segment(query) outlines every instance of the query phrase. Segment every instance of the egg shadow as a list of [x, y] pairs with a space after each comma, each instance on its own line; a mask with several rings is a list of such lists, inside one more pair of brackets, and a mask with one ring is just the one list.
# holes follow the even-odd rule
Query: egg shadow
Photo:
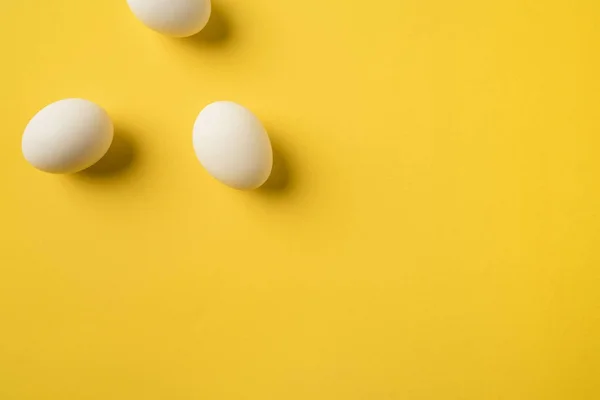
[[218, 47], [226, 44], [232, 39], [232, 26], [228, 16], [219, 5], [214, 3], [213, 1], [211, 14], [210, 18], [206, 26], [197, 34], [187, 38], [181, 39], [185, 42], [198, 47], [211, 46]]
[[269, 178], [258, 190], [259, 194], [270, 196], [284, 196], [292, 194], [294, 190], [296, 181], [288, 152], [281, 142], [277, 138], [277, 136], [273, 134], [272, 130], [269, 130], [273, 152], [273, 165], [271, 174]]
[[76, 174], [77, 177], [86, 180], [107, 180], [116, 179], [127, 173], [133, 166], [137, 157], [137, 146], [131, 134], [127, 131], [118, 127], [115, 131], [112, 144], [105, 156], [95, 164], [88, 168]]

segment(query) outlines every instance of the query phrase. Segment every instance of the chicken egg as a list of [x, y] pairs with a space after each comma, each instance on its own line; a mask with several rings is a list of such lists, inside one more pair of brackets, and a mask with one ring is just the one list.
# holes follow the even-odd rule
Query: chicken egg
[[269, 137], [263, 125], [255, 115], [243, 106], [230, 101], [219, 101], [206, 106], [200, 113], [194, 125], [193, 142], [195, 152], [200, 162], [210, 175], [226, 185], [236, 189], [247, 190], [256, 189], [266, 182], [271, 173], [273, 162], [273, 153]]
[[114, 130], [112, 121], [106, 111], [94, 103], [83, 99], [65, 99], [48, 105], [36, 114], [30, 121], [26, 127], [22, 139], [22, 151], [25, 158], [31, 165], [40, 170], [52, 173], [74, 173], [87, 168], [99, 161], [106, 153], [112, 144]]
[[201, 31], [207, 24], [211, 14], [211, 0], [127, 0], [130, 9], [139, 20], [149, 28], [163, 34], [174, 37], [186, 37], [194, 35]]

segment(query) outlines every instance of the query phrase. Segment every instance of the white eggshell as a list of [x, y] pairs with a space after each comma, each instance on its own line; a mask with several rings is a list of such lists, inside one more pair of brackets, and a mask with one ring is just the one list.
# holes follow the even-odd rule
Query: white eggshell
[[176, 37], [187, 37], [198, 33], [206, 26], [211, 14], [211, 0], [127, 0], [129, 7], [136, 17], [149, 28], [166, 35]]
[[22, 149], [25, 159], [36, 168], [43, 171], [53, 173], [72, 173], [80, 171], [96, 163], [106, 154], [112, 143], [114, 130], [111, 119], [104, 109], [89, 101], [81, 99], [66, 99], [48, 105], [36, 114], [27, 125], [22, 138]]
[[208, 173], [221, 182], [233, 188], [245, 190], [258, 188], [267, 181], [271, 173], [273, 161], [273, 153], [269, 137], [265, 129], [257, 117], [247, 109], [233, 102], [222, 101], [210, 104], [201, 111], [194, 125], [193, 142], [196, 155]]

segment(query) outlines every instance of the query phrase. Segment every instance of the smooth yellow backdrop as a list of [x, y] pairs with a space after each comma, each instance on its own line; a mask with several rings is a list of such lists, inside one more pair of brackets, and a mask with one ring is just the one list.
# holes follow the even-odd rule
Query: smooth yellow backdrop
[[[0, 15], [0, 102], [2, 130], [0, 144], [0, 400], [188, 400], [376, 400], [590, 400], [600, 398], [600, 55], [600, 3], [595, 0], [308, 0], [215, 0], [215, 15], [206, 32], [193, 39], [167, 39], [147, 29], [131, 15], [124, 0], [5, 0]], [[271, 133], [278, 157], [277, 180], [258, 192], [237, 192], [221, 185], [204, 173], [192, 150], [191, 131], [196, 115], [207, 103], [222, 99], [237, 101], [257, 113]], [[105, 107], [115, 121], [117, 142], [104, 164], [75, 176], [54, 176], [35, 171], [21, 158], [20, 137], [29, 119], [46, 104], [67, 97], [85, 97]]]

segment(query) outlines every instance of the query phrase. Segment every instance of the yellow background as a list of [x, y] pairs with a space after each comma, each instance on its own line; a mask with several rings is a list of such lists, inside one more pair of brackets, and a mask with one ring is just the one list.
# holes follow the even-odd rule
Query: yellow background
[[[147, 29], [132, 16], [124, 0], [5, 0], [0, 15], [0, 108], [3, 122], [0, 140], [0, 400], [267, 399], [363, 400], [600, 399], [600, 55], [600, 3], [595, 0], [311, 0], [215, 0], [215, 15], [206, 32], [193, 39], [167, 39]], [[237, 192], [219, 184], [205, 173], [192, 152], [191, 129], [198, 112], [210, 102], [223, 99], [237, 101], [257, 113], [271, 133], [278, 157], [277, 179], [258, 192]], [[54, 176], [35, 171], [21, 158], [20, 136], [29, 119], [46, 104], [67, 97], [84, 97], [105, 107], [116, 123], [116, 146], [101, 165], [75, 176]]]

